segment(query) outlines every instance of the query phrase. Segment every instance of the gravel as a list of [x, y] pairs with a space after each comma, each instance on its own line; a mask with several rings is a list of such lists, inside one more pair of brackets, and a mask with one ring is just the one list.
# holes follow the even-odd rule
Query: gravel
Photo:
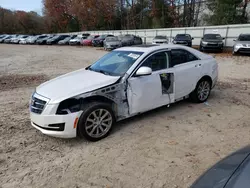
[[250, 58], [246, 56], [239, 56], [233, 57], [229, 54], [215, 54], [219, 64], [219, 81], [207, 102], [203, 104], [194, 104], [187, 101], [182, 101], [169, 107], [163, 107], [118, 123], [111, 135], [105, 139], [94, 143], [77, 138], [73, 139], [61, 139], [49, 137], [40, 133], [30, 125], [28, 104], [31, 95], [37, 85], [56, 76], [87, 66], [107, 52], [95, 48], [63, 46], [26, 46], [0, 44], [0, 161], [0, 187], [6, 188], [11, 187], [74, 187], [97, 187], [121, 187], [125, 188], [138, 187], [171, 188], [175, 187], [186, 188], [208, 168], [220, 159], [237, 149], [248, 144], [250, 140], [250, 121], [249, 117], [250, 111]]

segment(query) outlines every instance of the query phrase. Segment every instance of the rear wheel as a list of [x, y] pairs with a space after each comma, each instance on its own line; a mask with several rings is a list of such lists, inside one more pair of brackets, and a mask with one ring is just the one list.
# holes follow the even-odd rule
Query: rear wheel
[[203, 79], [198, 82], [196, 87], [194, 91], [190, 94], [190, 99], [194, 102], [200, 103], [205, 102], [208, 98], [210, 94], [211, 90], [211, 83], [209, 79]]
[[106, 137], [111, 132], [113, 125], [115, 122], [115, 118], [111, 105], [107, 103], [99, 102], [91, 102], [87, 104], [84, 104], [82, 108], [83, 112], [79, 120], [78, 127], [77, 125], [78, 136], [83, 137], [84, 137], [88, 140], [93, 141], [97, 141], [102, 139]]

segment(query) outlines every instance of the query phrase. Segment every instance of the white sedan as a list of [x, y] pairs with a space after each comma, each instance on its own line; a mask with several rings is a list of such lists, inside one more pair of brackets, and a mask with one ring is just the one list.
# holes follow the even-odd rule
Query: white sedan
[[32, 96], [30, 104], [30, 116], [32, 125], [46, 135], [65, 138], [69, 138], [80, 136], [92, 141], [96, 141], [105, 137], [110, 133], [114, 123], [123, 119], [166, 105], [170, 104], [189, 97], [195, 102], [203, 102], [207, 100], [210, 94], [211, 89], [215, 86], [218, 76], [218, 66], [216, 60], [211, 56], [188, 47], [176, 45], [169, 45], [144, 45], [119, 48], [107, 54], [90, 66], [61, 76], [44, 83], [37, 87]]

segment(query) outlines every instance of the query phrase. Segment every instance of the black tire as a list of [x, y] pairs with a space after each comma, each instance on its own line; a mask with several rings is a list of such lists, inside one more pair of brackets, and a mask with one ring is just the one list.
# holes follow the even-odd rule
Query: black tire
[[[205, 102], [208, 98], [210, 94], [212, 86], [212, 84], [210, 80], [206, 78], [202, 79], [197, 83], [195, 90], [190, 94], [190, 100], [193, 102], [200, 103]], [[206, 93], [206, 97], [202, 98], [202, 97], [198, 95], [200, 95], [199, 92], [200, 87], [202, 87], [202, 85], [200, 85], [205, 83], [208, 84], [208, 93]]]
[[203, 48], [200, 44], [199, 50], [202, 52], [205, 50]]
[[[90, 102], [86, 104], [84, 104], [82, 105], [81, 110], [83, 111], [82, 114], [79, 119], [77, 127], [77, 133], [79, 137], [83, 138], [83, 137], [90, 141], [97, 141], [107, 137], [112, 130], [112, 128], [115, 122], [115, 117], [112, 108], [111, 104], [106, 103], [102, 102]], [[87, 123], [87, 121], [86, 123], [87, 118], [91, 116], [91, 114], [99, 109], [103, 109], [109, 112], [112, 120], [111, 127], [107, 130], [104, 132], [106, 133], [97, 137], [91, 136], [87, 131], [87, 127], [86, 129]], [[99, 129], [99, 125], [96, 129], [96, 130]], [[95, 132], [94, 130], [93, 134]], [[99, 130], [98, 131], [99, 133]]]

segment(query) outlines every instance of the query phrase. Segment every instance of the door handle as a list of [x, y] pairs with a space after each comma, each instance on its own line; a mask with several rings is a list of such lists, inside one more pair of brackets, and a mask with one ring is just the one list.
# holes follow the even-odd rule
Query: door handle
[[200, 64], [196, 64], [195, 67], [200, 67], [202, 65]]

